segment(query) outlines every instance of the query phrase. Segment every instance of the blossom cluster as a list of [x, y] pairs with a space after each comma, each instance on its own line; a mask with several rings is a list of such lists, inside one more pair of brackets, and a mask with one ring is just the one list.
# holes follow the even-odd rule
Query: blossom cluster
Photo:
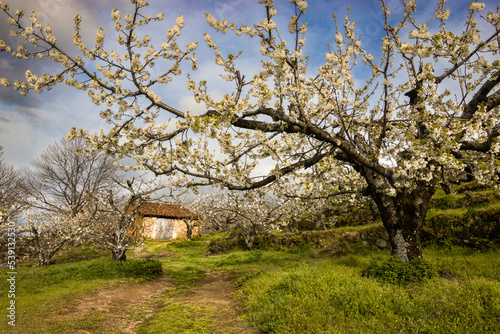
[[[68, 137], [84, 136], [96, 147], [120, 158], [131, 157], [136, 161], [136, 168], [145, 168], [159, 174], [170, 174], [175, 185], [224, 185], [233, 189], [253, 189], [274, 182], [282, 184], [289, 175], [296, 176], [294, 186], [312, 187], [317, 175], [328, 175], [334, 184], [327, 188], [325, 180], [315, 191], [346, 192], [368, 185], [395, 199], [399, 191], [411, 191], [423, 183], [434, 189], [442, 182], [459, 182], [468, 166], [477, 174], [482, 170], [494, 180], [495, 169], [493, 155], [498, 149], [498, 106], [473, 101], [487, 101], [489, 96], [480, 96], [496, 78], [499, 69], [497, 40], [499, 15], [492, 11], [480, 16], [486, 5], [475, 2], [470, 5], [464, 31], [456, 32], [447, 22], [453, 11], [440, 1], [431, 20], [421, 20], [416, 13], [416, 1], [406, 1], [399, 21], [386, 4], [382, 4], [382, 21], [385, 34], [380, 43], [380, 58], [369, 54], [349, 14], [341, 25], [336, 18], [332, 44], [321, 65], [314, 71], [308, 69], [308, 57], [304, 54], [307, 25], [301, 22], [308, 6], [305, 1], [290, 1], [296, 10], [283, 27], [278, 26], [277, 11], [274, 1], [262, 0], [266, 15], [256, 25], [234, 24], [206, 13], [206, 20], [215, 31], [260, 39], [260, 70], [249, 74], [237, 64], [238, 54], [223, 55], [223, 50], [209, 33], [204, 33], [204, 42], [214, 51], [214, 60], [223, 72], [222, 78], [235, 85], [233, 90], [217, 98], [209, 93], [209, 83], [206, 79], [197, 83], [188, 76], [186, 86], [207, 110], [204, 115], [195, 115], [173, 108], [171, 98], [162, 96], [157, 86], [169, 83], [182, 74], [181, 62], [189, 62], [196, 69], [196, 41], [181, 48], [177, 41], [186, 22], [179, 15], [160, 43], [154, 44], [149, 35], [140, 35], [140, 27], [165, 18], [161, 13], [154, 17], [141, 15], [145, 2], [135, 1], [134, 13], [124, 15], [115, 9], [110, 13], [121, 49], [106, 52], [106, 35], [102, 29], [97, 31], [94, 46], [89, 48], [81, 42], [81, 17], [75, 17], [74, 41], [83, 55], [79, 58], [48, 47], [54, 44], [50, 28], [39, 25], [35, 15], [30, 16], [30, 26], [22, 26], [19, 13], [10, 15], [9, 20], [15, 31], [33, 44], [48, 46], [37, 54], [63, 64], [65, 71], [50, 75], [36, 75], [27, 71], [25, 81], [12, 83], [21, 92], [40, 91], [62, 81], [75, 88], [86, 90], [94, 104], [106, 106], [100, 116], [113, 127], [108, 132], [93, 136], [74, 128]], [[0, 47], [22, 58], [31, 55], [30, 51], [0, 43]], [[95, 62], [96, 74], [84, 65], [84, 57]], [[160, 111], [165, 111], [179, 120], [165, 122]], [[152, 69], [159, 61], [166, 62], [160, 74]], [[482, 32], [477, 21], [482, 19], [489, 30]], [[296, 43], [288, 43], [282, 32], [289, 33]], [[476, 162], [469, 156], [480, 147]], [[41, 29], [45, 31], [36, 38], [34, 32]], [[4, 78], [0, 84], [11, 85], [10, 81]], [[273, 165], [264, 170], [262, 161]], [[367, 73], [363, 81], [359, 73]]]

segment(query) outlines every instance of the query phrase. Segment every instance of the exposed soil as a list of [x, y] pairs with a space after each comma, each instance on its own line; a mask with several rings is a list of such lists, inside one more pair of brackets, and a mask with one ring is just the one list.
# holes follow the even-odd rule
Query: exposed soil
[[[175, 282], [163, 276], [161, 276], [149, 282], [129, 284], [105, 288], [95, 292], [90, 293], [78, 299], [70, 301], [60, 313], [57, 317], [57, 321], [84, 319], [100, 315], [104, 315], [104, 320], [99, 324], [101, 328], [100, 332], [111, 330], [119, 331], [123, 333], [136, 333], [136, 329], [153, 315], [155, 310], [155, 305], [154, 298], [163, 295], [166, 289], [171, 288], [175, 286]], [[139, 319], [131, 319], [130, 314], [140, 311], [143, 316]], [[75, 333], [95, 333], [92, 331], [80, 330]]]
[[171, 256], [171, 255], [169, 252], [165, 251], [161, 251], [156, 254], [150, 254], [145, 251], [144, 250], [144, 246], [141, 246], [134, 249], [134, 257], [139, 258], [163, 258]]
[[176, 299], [178, 302], [193, 303], [194, 305], [215, 308], [215, 312], [213, 320], [214, 326], [212, 329], [214, 333], [226, 332], [237, 333], [259, 333], [256, 329], [249, 326], [241, 319], [242, 310], [237, 305], [234, 294], [235, 290], [230, 281], [228, 272], [212, 272], [207, 274], [205, 278], [196, 283], [197, 287], [190, 289]]
[[[149, 282], [128, 284], [104, 288], [79, 298], [73, 298], [67, 302], [63, 309], [57, 311], [50, 320], [55, 322], [72, 321], [82, 322], [89, 319], [96, 319], [94, 323], [98, 328], [79, 330], [73, 333], [83, 334], [111, 332], [116, 333], [136, 333], [140, 326], [153, 317], [155, 313], [161, 311], [166, 299], [171, 303], [183, 303], [203, 312], [209, 312], [212, 322], [212, 327], [210, 333], [259, 333], [256, 329], [248, 326], [241, 318], [242, 312], [237, 303], [234, 294], [236, 290], [232, 284], [229, 272], [209, 272], [202, 280], [195, 282], [190, 286], [177, 289], [175, 281], [164, 276], [159, 277]], [[135, 253], [135, 257], [149, 257], [139, 248]], [[169, 256], [167, 253], [157, 256]]]

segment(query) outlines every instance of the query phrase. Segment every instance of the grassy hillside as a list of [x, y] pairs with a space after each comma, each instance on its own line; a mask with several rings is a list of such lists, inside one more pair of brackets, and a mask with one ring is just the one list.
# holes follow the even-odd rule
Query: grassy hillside
[[366, 256], [352, 255], [338, 259], [311, 260], [260, 273], [242, 285], [241, 296], [249, 311], [250, 317], [266, 333], [486, 333], [497, 333], [500, 316], [500, 263], [497, 251], [485, 254], [468, 254], [458, 249], [442, 255], [439, 250], [426, 250], [426, 256], [438, 269], [441, 276], [423, 283], [404, 286], [382, 283], [374, 279], [363, 278], [360, 274], [369, 261]]
[[[161, 263], [148, 259], [134, 259], [125, 263], [117, 263], [108, 258], [65, 262], [45, 267], [23, 267], [17, 269], [15, 289], [16, 321], [16, 327], [9, 326], [5, 320], [0, 325], [0, 332], [5, 333], [69, 333], [81, 327], [92, 329], [102, 320], [104, 315], [97, 315], [86, 319], [59, 317], [67, 306], [68, 301], [77, 301], [87, 294], [102, 288], [150, 280], [160, 274], [162, 270]], [[0, 309], [6, 310], [11, 299], [6, 298], [9, 287], [5, 278], [7, 271], [3, 270], [0, 285], [0, 292], [2, 296], [0, 300]]]
[[[421, 283], [405, 285], [389, 284], [373, 278], [362, 277], [361, 273], [374, 258], [386, 259], [389, 255], [387, 251], [365, 250], [342, 256], [320, 251], [316, 246], [284, 251], [271, 249], [248, 251], [236, 250], [223, 255], [205, 256], [209, 242], [209, 237], [192, 241], [162, 242], [149, 242], [137, 255], [143, 259], [132, 259], [125, 264], [114, 263], [107, 257], [93, 259], [71, 258], [71, 251], [62, 254], [58, 264], [40, 268], [23, 267], [18, 269], [16, 298], [17, 312], [17, 325], [14, 331], [3, 321], [0, 325], [0, 332], [29, 333], [125, 333], [126, 327], [136, 324], [135, 331], [141, 333], [312, 333], [497, 333], [500, 319], [500, 250], [479, 252], [464, 248], [431, 246], [425, 249], [425, 257], [436, 269], [439, 275]], [[151, 300], [133, 303], [122, 313], [112, 308], [89, 310], [84, 313], [70, 311], [78, 300], [100, 300], [89, 297], [99, 292], [151, 286], [157, 281], [150, 280], [158, 274], [158, 263], [162, 266], [164, 278], [172, 282]], [[105, 312], [114, 312], [121, 319], [110, 329], [110, 314]], [[4, 297], [7, 293], [7, 285], [2, 278], [0, 292]], [[209, 299], [210, 293], [224, 297], [216, 303]], [[337, 236], [345, 235], [347, 227], [334, 231]], [[1, 309], [6, 310], [6, 298], [2, 298]]]
[[[141, 249], [127, 254], [129, 259], [126, 263], [114, 263], [108, 254], [89, 244], [66, 250], [54, 257], [54, 264], [46, 267], [31, 267], [36, 261], [27, 262], [16, 271], [16, 327], [7, 326], [8, 291], [7, 270], [0, 271], [0, 308], [3, 312], [0, 333], [239, 333], [497, 333], [500, 320], [500, 251], [497, 246], [500, 201], [496, 192], [484, 191], [454, 195], [436, 194], [423, 232], [426, 245], [423, 256], [437, 274], [420, 282], [399, 284], [397, 279], [382, 280], [362, 274], [373, 263], [388, 263], [389, 253], [383, 246], [384, 230], [379, 223], [363, 226], [347, 226], [326, 231], [309, 231], [297, 233], [277, 233], [259, 238], [256, 250], [248, 251], [218, 238], [228, 238], [227, 234], [196, 237], [191, 241], [147, 241]], [[386, 276], [397, 275], [397, 268], [388, 268]]]
[[500, 246], [500, 192], [493, 190], [485, 190], [481, 191], [464, 191], [463, 193], [446, 195], [443, 191], [438, 191], [431, 202], [431, 207], [427, 213], [426, 222], [421, 234], [423, 240], [427, 242], [433, 242], [442, 245], [448, 245], [452, 244], [480, 249], [484, 249]]

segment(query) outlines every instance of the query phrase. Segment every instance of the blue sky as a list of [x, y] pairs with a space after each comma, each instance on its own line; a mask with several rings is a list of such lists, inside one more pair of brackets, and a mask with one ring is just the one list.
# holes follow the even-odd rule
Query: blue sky
[[[11, 88], [0, 87], [0, 146], [4, 147], [4, 160], [16, 167], [26, 166], [50, 144], [64, 136], [72, 126], [95, 132], [106, 125], [99, 117], [100, 107], [93, 105], [85, 93], [60, 84], [50, 91], [39, 94], [32, 92], [24, 98]], [[230, 22], [253, 24], [264, 18], [265, 10], [256, 0], [227, 0], [213, 1], [191, 0], [151, 0], [146, 13], [154, 15], [160, 11], [165, 13], [166, 19], [160, 23], [153, 23], [145, 33], [150, 34], [157, 45], [162, 44], [166, 30], [174, 24], [176, 16], [183, 13], [186, 25], [182, 32], [180, 45], [199, 40], [197, 55], [199, 69], [193, 75], [194, 80], [209, 79], [209, 88], [215, 95], [224, 93], [228, 86], [216, 78], [220, 71], [213, 61], [213, 53], [203, 44], [203, 32], [208, 32], [219, 46], [223, 54], [243, 49], [244, 53], [239, 62], [248, 78], [259, 69], [259, 46], [257, 38], [238, 37], [230, 33], [223, 35], [216, 33], [205, 21], [205, 10], [219, 19], [226, 19]], [[383, 33], [379, 1], [373, 0], [344, 1], [311, 0], [304, 20], [309, 23], [305, 53], [311, 56], [310, 65], [311, 69], [323, 62], [328, 42], [334, 44], [335, 29], [332, 14], [336, 12], [341, 25], [347, 12], [347, 5], [351, 6], [352, 20], [357, 21], [356, 31], [363, 35], [362, 44], [376, 56], [378, 44]], [[113, 39], [114, 33], [110, 18], [110, 11], [116, 7], [122, 11], [122, 17], [133, 9], [128, 0], [53, 0], [49, 1], [29, 0], [3, 0], [13, 9], [22, 8], [28, 13], [34, 8], [41, 22], [51, 24], [55, 35], [61, 45], [72, 47], [73, 16], [78, 12], [83, 16], [84, 42], [91, 44], [98, 27], [102, 27], [108, 39]], [[30, 69], [36, 74], [54, 71], [55, 67], [49, 62], [20, 61], [0, 51], [0, 77], [6, 77], [11, 80], [22, 79], [26, 70]], [[185, 89], [184, 80], [172, 82], [162, 93], [162, 98], [173, 106], [184, 110], [197, 107], [192, 102], [191, 94]], [[287, 0], [276, 0], [278, 11], [278, 23], [283, 23], [281, 31], [286, 32], [292, 8]], [[456, 19], [463, 23], [468, 1], [450, 0], [446, 6], [452, 10], [452, 21]], [[420, 16], [427, 17], [434, 12], [434, 0], [417, 1]], [[0, 13], [0, 38], [10, 44], [9, 27], [4, 14]], [[400, 0], [386, 0], [395, 18], [402, 10]], [[487, 0], [487, 10], [495, 9], [496, 1]]]

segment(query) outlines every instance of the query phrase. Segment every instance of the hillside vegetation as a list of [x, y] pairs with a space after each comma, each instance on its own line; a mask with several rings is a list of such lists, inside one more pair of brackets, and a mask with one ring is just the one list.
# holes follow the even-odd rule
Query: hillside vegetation
[[436, 242], [442, 245], [448, 245], [452, 244], [480, 249], [484, 249], [500, 246], [500, 193], [494, 190], [474, 191], [470, 191], [465, 188], [460, 193], [447, 195], [440, 191], [434, 196], [431, 209], [427, 212], [426, 223], [421, 234], [423, 240]]
[[[436, 195], [425, 229], [425, 265], [430, 274], [414, 281], [401, 271], [418, 267], [402, 267], [391, 258], [387, 249], [375, 246], [382, 236], [379, 224], [294, 233], [278, 233], [265, 236], [258, 240], [258, 249], [247, 251], [237, 243], [227, 245], [229, 235], [207, 235], [188, 241], [147, 241], [144, 247], [128, 254], [129, 261], [122, 263], [112, 262], [108, 255], [89, 245], [68, 248], [55, 258], [55, 264], [45, 267], [31, 267], [33, 260], [18, 268], [16, 287], [17, 320], [15, 328], [9, 327], [4, 319], [0, 325], [0, 332], [25, 333], [265, 333], [497, 333], [500, 320], [500, 251], [498, 247], [498, 221], [478, 217], [493, 217], [498, 204], [498, 196], [492, 191], [472, 193], [477, 202], [471, 209], [462, 207], [470, 204], [468, 195]], [[153, 291], [148, 298], [137, 297], [101, 307], [102, 300], [121, 292], [132, 297], [132, 291]], [[366, 275], [368, 268], [383, 268], [384, 275]], [[459, 237], [468, 223], [470, 233], [467, 243]], [[447, 228], [436, 216], [459, 222]], [[2, 278], [0, 289], [2, 296], [7, 296], [7, 282]], [[478, 233], [493, 225], [489, 239]], [[83, 310], [74, 306], [83, 300], [91, 304]], [[472, 217], [486, 226], [480, 228], [469, 221]], [[5, 311], [8, 298], [1, 298], [0, 308]]]

